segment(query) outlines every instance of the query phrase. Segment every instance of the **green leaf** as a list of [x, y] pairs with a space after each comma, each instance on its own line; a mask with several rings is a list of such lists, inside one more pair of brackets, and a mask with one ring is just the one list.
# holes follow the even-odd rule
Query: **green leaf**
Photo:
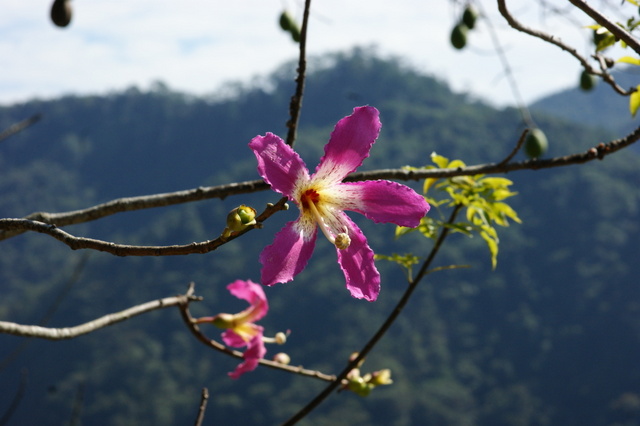
[[512, 185], [513, 183], [512, 181], [506, 178], [498, 177], [487, 177], [483, 179], [482, 180], [483, 184], [496, 188], [505, 187]]
[[395, 253], [391, 255], [375, 254], [373, 259], [379, 260], [383, 260], [390, 261], [396, 263], [406, 270], [408, 278], [410, 278], [412, 274], [412, 266], [419, 262], [419, 258], [413, 254], [409, 253], [402, 255]]
[[630, 95], [629, 104], [629, 108], [631, 114], [634, 118], [640, 105], [640, 85], [638, 85], [635, 92]]
[[480, 234], [487, 244], [490, 252], [491, 257], [492, 269], [496, 269], [497, 263], [498, 245], [497, 240], [493, 239], [490, 235], [485, 232], [481, 232]]
[[428, 191], [438, 179], [436, 178], [426, 178], [423, 187], [423, 192], [425, 195]]
[[449, 161], [446, 157], [439, 155], [434, 152], [430, 155], [432, 160], [439, 168], [447, 168]]
[[640, 58], [636, 58], [629, 56], [624, 56], [620, 58], [615, 62], [629, 63], [628, 64], [636, 65], [640, 66]]

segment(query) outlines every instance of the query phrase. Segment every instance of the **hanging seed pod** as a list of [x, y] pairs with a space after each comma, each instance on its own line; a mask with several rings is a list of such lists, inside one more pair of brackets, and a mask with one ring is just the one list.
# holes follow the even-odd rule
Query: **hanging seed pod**
[[530, 158], [538, 158], [545, 153], [548, 147], [548, 141], [543, 131], [538, 128], [534, 128], [529, 131], [526, 138], [524, 146], [525, 154]]
[[464, 10], [462, 17], [462, 21], [469, 29], [473, 29], [475, 26], [475, 24], [479, 15], [477, 10], [471, 5], [467, 5], [465, 9]]
[[467, 38], [468, 28], [464, 23], [460, 23], [453, 27], [451, 34], [450, 39], [452, 45], [457, 49], [463, 49], [467, 42]]
[[597, 82], [597, 77], [591, 74], [586, 71], [582, 71], [581, 75], [580, 76], [580, 88], [584, 91], [591, 91], [595, 86]]
[[282, 30], [286, 31], [290, 31], [290, 29], [296, 25], [295, 21], [288, 11], [284, 10], [281, 14], [279, 19], [279, 23]]
[[55, 0], [51, 8], [50, 15], [52, 21], [56, 26], [64, 28], [64, 27], [68, 26], [71, 21], [72, 15], [72, 10], [70, 0]]

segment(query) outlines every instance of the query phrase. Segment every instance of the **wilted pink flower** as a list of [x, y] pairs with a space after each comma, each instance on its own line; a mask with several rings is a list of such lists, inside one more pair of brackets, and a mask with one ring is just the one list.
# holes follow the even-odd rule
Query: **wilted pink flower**
[[236, 379], [246, 372], [254, 370], [266, 353], [266, 349], [263, 340], [263, 327], [256, 325], [255, 322], [264, 317], [268, 310], [268, 303], [264, 292], [261, 286], [249, 280], [245, 281], [238, 280], [226, 286], [233, 296], [249, 302], [250, 306], [239, 313], [233, 314], [222, 313], [213, 317], [199, 318], [196, 323], [209, 322], [220, 328], [227, 329], [222, 334], [223, 341], [229, 346], [236, 347], [248, 346], [243, 356], [244, 361], [236, 367], [234, 371], [229, 373], [230, 377]]
[[337, 249], [338, 261], [346, 278], [346, 285], [352, 296], [372, 301], [377, 299], [380, 288], [380, 276], [374, 264], [373, 253], [360, 229], [343, 211], [348, 210], [357, 212], [376, 222], [389, 222], [408, 227], [416, 227], [430, 207], [423, 197], [408, 187], [394, 182], [383, 180], [355, 182], [342, 182], [345, 177], [357, 169], [366, 157], [379, 134], [381, 126], [378, 109], [366, 106], [353, 109], [353, 114], [342, 119], [337, 123], [314, 174], [310, 175], [305, 164], [296, 152], [279, 137], [271, 133], [256, 137], [248, 144], [257, 157], [259, 173], [272, 188], [296, 203], [300, 210], [298, 219], [288, 223], [276, 234], [274, 242], [262, 251], [259, 259], [263, 265], [261, 281], [265, 285], [288, 282], [304, 269], [314, 249], [317, 233], [317, 226]]

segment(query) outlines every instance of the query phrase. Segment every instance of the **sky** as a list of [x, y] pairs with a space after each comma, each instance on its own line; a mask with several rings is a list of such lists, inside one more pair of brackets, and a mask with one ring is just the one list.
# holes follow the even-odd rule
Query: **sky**
[[[303, 0], [238, 0], [234, 1], [202, 0], [72, 0], [73, 18], [68, 28], [60, 29], [51, 24], [49, 14], [52, 0], [4, 0], [0, 17], [0, 106], [37, 98], [46, 99], [68, 94], [101, 94], [134, 86], [145, 89], [159, 80], [171, 89], [196, 95], [207, 95], [220, 92], [231, 82], [248, 82], [256, 77], [268, 75], [285, 62], [298, 57], [297, 45], [278, 26], [278, 15], [286, 8], [300, 21], [302, 13]], [[490, 35], [490, 28], [494, 28], [518, 85], [518, 91], [526, 104], [553, 93], [577, 85], [580, 69], [577, 61], [556, 47], [512, 30], [497, 12], [495, 1], [475, 0], [486, 16], [469, 35], [467, 48], [455, 50], [449, 42], [450, 32], [461, 14], [463, 3], [459, 0], [313, 0], [307, 48], [309, 56], [348, 50], [355, 46], [375, 46], [382, 56], [397, 56], [417, 71], [445, 80], [457, 92], [467, 92], [495, 106], [516, 105], [516, 99]], [[528, 25], [559, 35], [565, 41], [573, 44], [581, 53], [588, 54], [590, 33], [583, 27], [592, 23], [587, 16], [574, 12], [569, 18], [541, 10], [532, 0], [508, 0], [511, 12]]]

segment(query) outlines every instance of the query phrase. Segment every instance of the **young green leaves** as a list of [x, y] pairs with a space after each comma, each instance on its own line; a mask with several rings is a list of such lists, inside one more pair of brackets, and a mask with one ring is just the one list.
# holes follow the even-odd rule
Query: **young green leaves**
[[[490, 177], [481, 174], [470, 176], [459, 176], [443, 179], [429, 178], [425, 180], [423, 190], [428, 202], [441, 212], [441, 219], [431, 216], [425, 216], [417, 228], [425, 237], [435, 240], [441, 228], [445, 226], [449, 228], [451, 232], [459, 232], [471, 237], [475, 234], [479, 235], [486, 243], [490, 253], [492, 266], [496, 268], [499, 240], [496, 225], [505, 227], [509, 225], [509, 220], [521, 223], [517, 214], [504, 200], [517, 194], [509, 189], [512, 184], [511, 180], [501, 177]], [[442, 207], [457, 207], [463, 207], [466, 211], [466, 221], [460, 221], [449, 225], [443, 218]], [[431, 157], [436, 166], [425, 166], [426, 169], [440, 168], [453, 169], [466, 166], [461, 160], [451, 160], [434, 152]], [[410, 228], [398, 227], [396, 231], [396, 237], [414, 231]], [[438, 190], [441, 196], [437, 197], [430, 197], [426, 194], [433, 189]]]

